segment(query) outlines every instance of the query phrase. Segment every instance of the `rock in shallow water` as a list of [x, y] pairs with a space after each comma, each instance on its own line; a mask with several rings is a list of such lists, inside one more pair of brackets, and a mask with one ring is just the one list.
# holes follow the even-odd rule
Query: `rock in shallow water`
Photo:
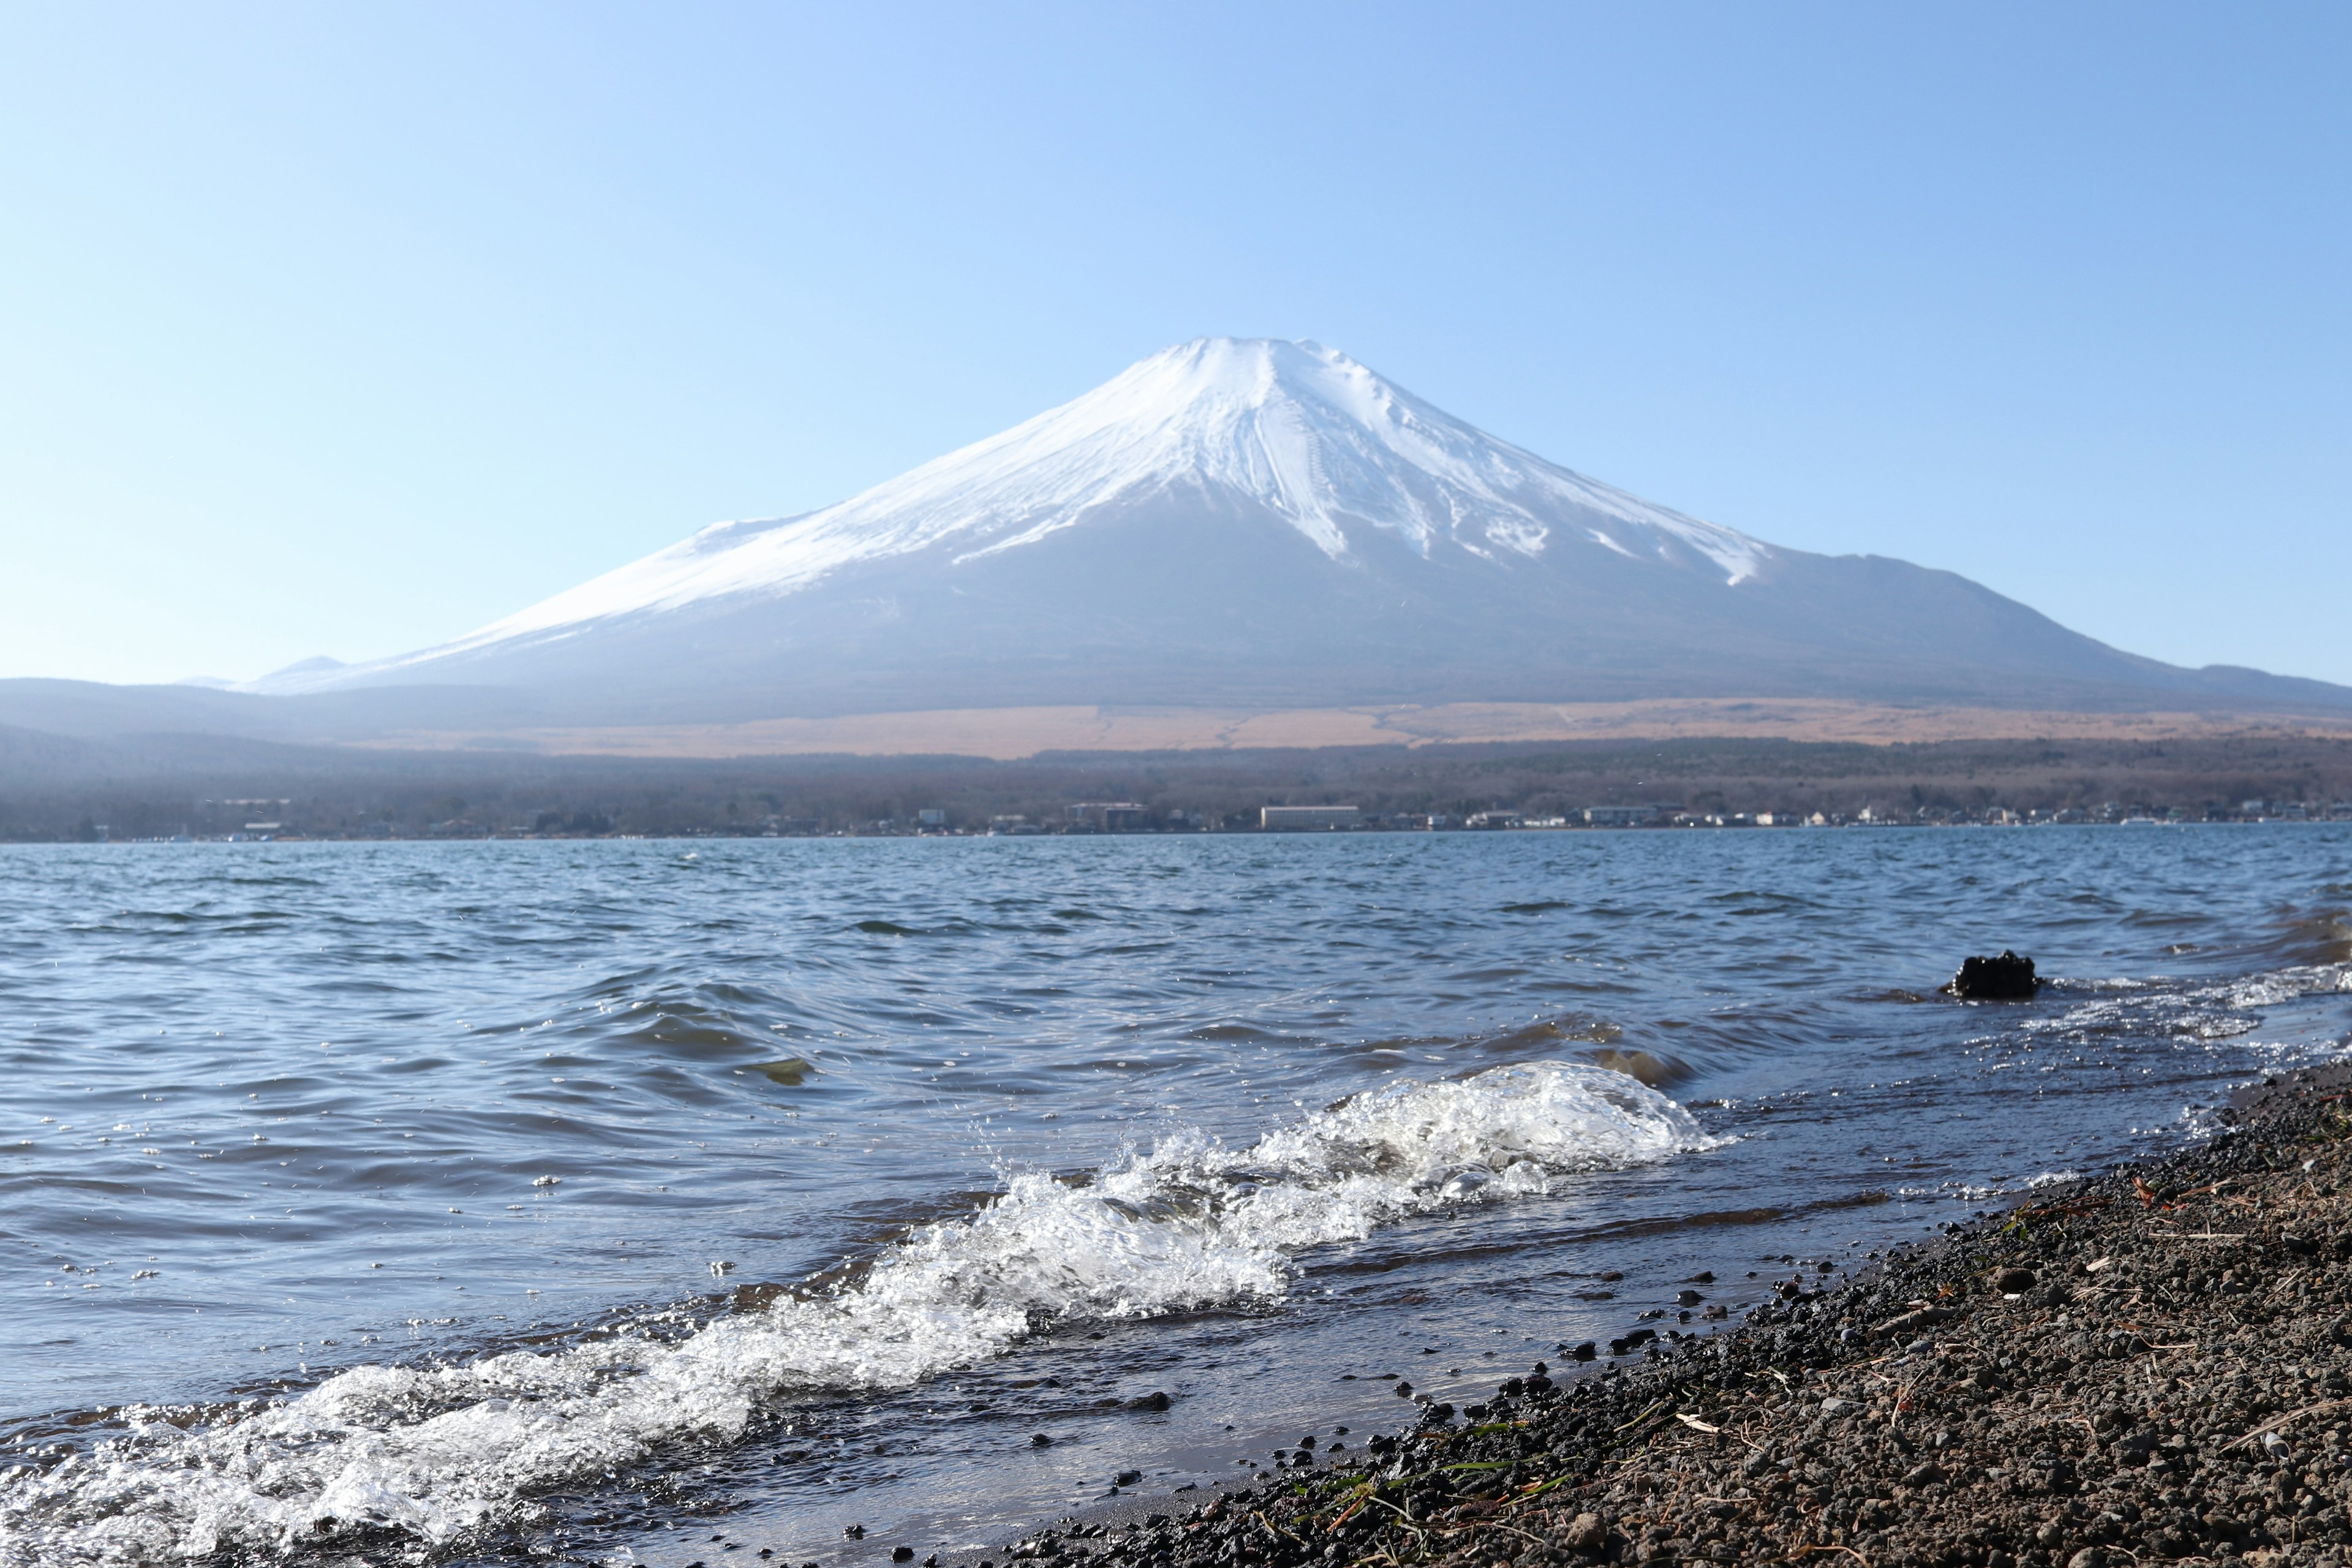
[[1951, 982], [1942, 988], [1948, 994], [1963, 999], [1993, 1000], [2032, 1000], [2040, 986], [2032, 960], [2007, 949], [1996, 956], [1968, 956]]

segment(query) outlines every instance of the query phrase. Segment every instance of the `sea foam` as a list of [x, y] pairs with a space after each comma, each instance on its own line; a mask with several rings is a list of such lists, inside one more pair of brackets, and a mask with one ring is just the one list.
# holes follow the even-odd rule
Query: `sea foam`
[[669, 1343], [638, 1332], [436, 1367], [355, 1366], [298, 1395], [226, 1410], [190, 1429], [134, 1410], [125, 1431], [77, 1461], [0, 1484], [0, 1564], [162, 1563], [227, 1550], [268, 1553], [361, 1524], [395, 1527], [425, 1547], [493, 1522], [537, 1489], [596, 1478], [685, 1439], [728, 1440], [749, 1430], [764, 1408], [798, 1395], [892, 1389], [1003, 1352], [1043, 1327], [1281, 1298], [1297, 1252], [1359, 1238], [1412, 1215], [1504, 1196], [1549, 1193], [1564, 1175], [1653, 1163], [1711, 1142], [1684, 1108], [1628, 1077], [1582, 1063], [1507, 1066], [1453, 1081], [1391, 1083], [1235, 1147], [1196, 1131], [1181, 1131], [1076, 1180], [1024, 1171], [973, 1213], [921, 1227], [825, 1289], [782, 1294], [761, 1310], [730, 1312]]

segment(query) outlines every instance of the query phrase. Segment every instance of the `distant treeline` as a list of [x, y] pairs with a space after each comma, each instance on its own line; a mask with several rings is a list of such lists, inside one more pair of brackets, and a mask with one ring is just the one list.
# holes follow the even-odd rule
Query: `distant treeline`
[[1734, 739], [1166, 753], [1064, 754], [1005, 763], [963, 758], [761, 758], [709, 762], [553, 758], [499, 752], [410, 752], [287, 747], [196, 737], [61, 749], [47, 736], [0, 730], [0, 840], [26, 841], [215, 836], [258, 824], [310, 837], [478, 836], [491, 833], [693, 835], [909, 830], [929, 811], [950, 828], [985, 829], [993, 819], [1019, 817], [1051, 831], [1069, 826], [1073, 802], [1134, 802], [1139, 823], [1252, 827], [1263, 805], [1352, 804], [1375, 816], [1507, 811], [1545, 817], [1604, 805], [1648, 805], [1675, 811], [1915, 819], [1981, 816], [1992, 811], [2229, 816], [2252, 799], [2321, 811], [2352, 798], [2352, 741], [2264, 733], [2181, 741], [1950, 742], [1883, 746]]

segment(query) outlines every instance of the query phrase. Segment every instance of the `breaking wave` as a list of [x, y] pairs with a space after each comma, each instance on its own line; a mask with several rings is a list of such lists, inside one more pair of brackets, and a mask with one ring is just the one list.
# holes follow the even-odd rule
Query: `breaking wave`
[[191, 1426], [186, 1413], [132, 1408], [121, 1434], [44, 1472], [19, 1470], [0, 1484], [0, 1562], [14, 1566], [149, 1563], [230, 1552], [266, 1553], [391, 1526], [423, 1548], [492, 1523], [537, 1489], [602, 1477], [677, 1442], [742, 1436], [772, 1402], [814, 1394], [896, 1388], [1003, 1352], [1044, 1327], [1076, 1320], [1130, 1319], [1283, 1296], [1292, 1253], [1357, 1238], [1409, 1215], [1501, 1196], [1546, 1194], [1561, 1176], [1654, 1163], [1712, 1142], [1681, 1105], [1624, 1075], [1580, 1062], [1506, 1066], [1455, 1081], [1396, 1083], [1345, 1100], [1240, 1149], [1188, 1131], [1076, 1180], [1024, 1172], [974, 1213], [923, 1227], [825, 1289], [787, 1293], [667, 1342], [644, 1328], [558, 1348], [491, 1354], [464, 1365], [352, 1368], [299, 1394], [215, 1411]]
[[2080, 1002], [2049, 1016], [2025, 1019], [2018, 1027], [2022, 1037], [2083, 1043], [2115, 1037], [2166, 1037], [2195, 1043], [2234, 1040], [2262, 1027], [2262, 1011], [2305, 998], [2352, 992], [2352, 963], [2290, 966], [2228, 979], [2184, 984], [2167, 980], [2068, 981], [2062, 983], [2070, 991], [2091, 991], [2096, 999]]

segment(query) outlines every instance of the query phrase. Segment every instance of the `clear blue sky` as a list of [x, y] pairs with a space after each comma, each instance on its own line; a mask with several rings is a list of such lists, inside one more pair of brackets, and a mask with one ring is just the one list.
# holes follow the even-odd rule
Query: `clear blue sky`
[[1315, 337], [1507, 439], [1662, 502], [1809, 551], [1883, 552], [1964, 572], [2119, 647], [2183, 663], [2235, 662], [2352, 681], [2352, 11], [2341, 5], [860, 6], [501, 5], [0, 6], [0, 675], [246, 678], [311, 653], [372, 658], [457, 634], [719, 520], [817, 507], [1087, 389], [1155, 348], [1202, 333]]

